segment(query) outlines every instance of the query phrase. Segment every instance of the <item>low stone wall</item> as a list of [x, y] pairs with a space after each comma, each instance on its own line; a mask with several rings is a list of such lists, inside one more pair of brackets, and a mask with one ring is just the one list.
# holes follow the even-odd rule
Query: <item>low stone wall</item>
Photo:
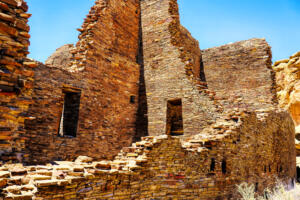
[[90, 158], [80, 157], [74, 162], [58, 162], [44, 166], [30, 166], [26, 167], [14, 165], [6, 165], [1, 167], [0, 176], [0, 185], [4, 199], [61, 199], [192, 199], [201, 199], [205, 200], [220, 199], [237, 199], [236, 185], [244, 181], [255, 184], [257, 191], [262, 192], [265, 187], [272, 187], [277, 177], [291, 184], [295, 177], [295, 152], [293, 147], [294, 127], [291, 119], [286, 112], [271, 110], [273, 111], [261, 111], [256, 113], [236, 112], [228, 116], [226, 120], [221, 120], [186, 142], [181, 143], [179, 137], [165, 136], [151, 136], [143, 138], [141, 142], [134, 143], [132, 147], [124, 148], [113, 161], [92, 162]]
[[28, 50], [30, 34], [28, 34], [29, 30], [29, 26], [27, 25], [28, 19], [31, 15], [26, 13], [28, 8], [26, 3], [22, 0], [1, 0], [0, 3], [0, 161], [21, 161], [22, 157], [26, 157], [25, 150], [25, 144], [26, 136], [24, 128], [24, 121], [29, 118], [26, 112], [31, 102], [31, 95], [33, 83], [33, 74], [32, 70], [36, 65], [30, 61], [25, 60], [28, 53], [29, 54]]

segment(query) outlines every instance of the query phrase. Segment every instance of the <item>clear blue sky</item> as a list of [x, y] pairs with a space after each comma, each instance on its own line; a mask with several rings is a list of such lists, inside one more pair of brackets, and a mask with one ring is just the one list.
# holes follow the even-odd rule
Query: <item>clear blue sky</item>
[[[181, 20], [182, 23], [200, 43], [201, 49], [204, 49], [254, 37], [262, 38], [266, 38], [272, 47], [273, 55], [273, 60], [277, 60], [286, 58], [300, 50], [300, 0], [178, 0], [180, 8]], [[27, 0], [29, 7], [29, 12], [33, 14], [30, 20], [31, 32], [31, 36], [30, 57], [40, 61], [43, 61], [54, 52], [56, 48], [68, 43], [76, 43], [78, 34], [76, 29], [80, 27], [91, 6], [94, 4], [94, 0]]]

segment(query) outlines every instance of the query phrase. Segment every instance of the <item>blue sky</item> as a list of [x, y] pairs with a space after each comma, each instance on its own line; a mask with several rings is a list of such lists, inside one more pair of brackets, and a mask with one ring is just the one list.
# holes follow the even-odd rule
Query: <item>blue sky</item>
[[[294, 53], [300, 50], [300, 0], [178, 0], [180, 9], [181, 18], [181, 22], [192, 34], [199, 42], [201, 49], [204, 49], [254, 37], [265, 38], [272, 47], [273, 55], [273, 60], [277, 60], [287, 58]], [[33, 14], [29, 23], [31, 27], [31, 36], [30, 57], [40, 61], [43, 61], [54, 52], [56, 48], [68, 43], [76, 43], [78, 34], [76, 29], [80, 27], [91, 6], [94, 4], [94, 0], [27, 0], [29, 7], [29, 12]]]

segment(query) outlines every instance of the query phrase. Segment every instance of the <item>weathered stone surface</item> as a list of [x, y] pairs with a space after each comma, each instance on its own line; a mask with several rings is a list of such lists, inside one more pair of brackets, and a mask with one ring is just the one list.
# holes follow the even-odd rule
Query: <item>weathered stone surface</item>
[[73, 49], [74, 49], [74, 45], [70, 44], [66, 44], [68, 45], [64, 45], [56, 50], [45, 62], [45, 64], [50, 66], [54, 66], [58, 68], [64, 69], [68, 69], [70, 63], [73, 57], [70, 51]]
[[[97, 0], [80, 30], [79, 42], [65, 54], [56, 52], [50, 60], [61, 66], [49, 66], [26, 59], [29, 36], [27, 22], [26, 4], [21, 0], [0, 0], [1, 15], [0, 42], [4, 49], [0, 61], [0, 95], [0, 150], [2, 161], [24, 161], [28, 166], [4, 164], [0, 169], [0, 198], [11, 199], [141, 199], [238, 199], [235, 185], [245, 181], [255, 184], [259, 192], [274, 185], [276, 177], [287, 183], [294, 181], [296, 170], [294, 125], [288, 113], [279, 109], [274, 98], [270, 48], [264, 40], [254, 39], [203, 51], [203, 58], [197, 42], [179, 22], [178, 6], [176, 0], [109, 0]], [[237, 80], [232, 84], [232, 77], [244, 76], [245, 80]], [[204, 71], [206, 65], [208, 71], [208, 88]], [[32, 166], [27, 164], [46, 163], [51, 161], [52, 164]], [[211, 78], [213, 70], [221, 73]], [[5, 15], [13, 16], [14, 24], [6, 23], [13, 19]], [[148, 133], [152, 136], [143, 137]], [[291, 59], [297, 58], [297, 53]]]
[[183, 131], [185, 136], [196, 134], [200, 132], [204, 127], [214, 122], [219, 115], [219, 106], [211, 99], [204, 83], [201, 84], [201, 77], [198, 73], [202, 70], [200, 65], [201, 57], [201, 53], [198, 44], [184, 28], [180, 25], [177, 1], [170, 0], [148, 0], [141, 2], [142, 21], [145, 73], [145, 81], [146, 85], [148, 109], [149, 135], [159, 135], [167, 133], [167, 105], [169, 100], [181, 100], [182, 104]]
[[75, 161], [75, 163], [88, 163], [93, 161], [93, 158], [85, 156], [79, 156]]
[[[71, 59], [63, 61], [59, 59], [65, 55], [54, 54], [52, 58], [53, 61], [51, 67], [41, 64], [33, 69], [35, 73], [33, 78], [35, 82], [33, 86], [33, 93], [34, 103], [30, 105], [28, 113], [29, 119], [25, 121], [27, 138], [26, 144], [29, 155], [28, 159], [30, 163], [43, 163], [55, 160], [65, 160], [74, 161], [79, 155], [85, 155], [97, 159], [112, 159], [122, 147], [129, 146], [136, 138], [136, 116], [138, 108], [139, 72], [140, 68], [137, 59], [139, 52], [139, 24], [140, 20], [139, 1], [135, 0], [124, 1], [115, 0], [111, 1], [97, 0], [83, 24], [79, 40], [75, 47], [71, 52]], [[80, 101], [78, 121], [78, 125], [74, 122], [77, 129], [76, 137], [61, 137], [60, 126], [66, 93], [80, 91]]]
[[216, 92], [216, 97], [222, 104], [225, 108], [232, 109], [237, 107], [255, 110], [256, 109], [272, 107], [276, 101], [276, 97], [274, 75], [272, 68], [272, 64], [271, 60], [272, 58], [270, 46], [268, 44], [264, 39], [252, 39], [244, 41], [204, 50], [202, 52], [205, 75], [209, 89]]
[[[43, 169], [43, 173], [48, 171], [52, 175], [49, 180], [39, 179], [40, 170], [30, 167], [25, 167], [31, 173], [23, 176], [29, 179], [31, 184], [25, 183], [18, 186], [3, 186], [7, 198], [14, 195], [30, 195], [36, 199], [56, 199], [60, 197], [76, 199], [132, 199], [165, 199], [166, 195], [171, 199], [196, 199], [200, 197], [204, 200], [217, 199], [238, 199], [235, 185], [245, 181], [255, 184], [260, 192], [266, 187], [271, 187], [276, 182], [276, 176], [286, 182], [293, 180], [296, 166], [295, 150], [293, 146], [294, 128], [292, 120], [286, 112], [273, 110], [266, 111], [262, 111], [243, 114], [237, 112], [229, 116], [227, 120], [218, 120], [217, 124], [206, 128], [201, 133], [194, 136], [183, 144], [179, 138], [165, 135], [144, 137], [140, 142], [134, 144], [129, 148], [124, 148], [113, 161], [103, 161], [90, 164], [83, 162], [79, 163], [67, 162], [57, 162], [57, 165], [38, 166]], [[6, 165], [8, 172], [16, 166]], [[77, 168], [82, 168], [81, 172], [74, 172]], [[8, 182], [13, 177], [7, 177]], [[232, 119], [238, 118], [238, 122]], [[221, 135], [217, 130], [223, 132]], [[279, 150], [274, 152], [273, 148]], [[63, 175], [58, 178], [59, 173]], [[291, 152], [286, 155], [286, 151]]]
[[[27, 6], [25, 2], [20, 0], [1, 0], [0, 5], [0, 46], [1, 51], [0, 68], [0, 157], [1, 161], [21, 161], [27, 156], [25, 152], [25, 142], [26, 138], [24, 128], [24, 122], [26, 118], [26, 112], [31, 101], [31, 94], [32, 88], [31, 86], [33, 82], [31, 68], [23, 64], [28, 53], [28, 34], [29, 29], [26, 24], [30, 15], [26, 13], [27, 9]], [[27, 38], [23, 36], [27, 34]]]
[[275, 70], [276, 74], [277, 94], [279, 102], [279, 105], [283, 108], [289, 110], [294, 120], [296, 126], [300, 125], [299, 109], [300, 96], [299, 91], [300, 93], [300, 78], [299, 74], [300, 70], [299, 71], [300, 65], [300, 55], [299, 57], [297, 53], [288, 60], [278, 61], [273, 65], [273, 69]]
[[279, 106], [289, 111], [292, 117], [296, 127], [296, 139], [297, 139], [296, 143], [297, 155], [300, 156], [300, 146], [299, 144], [300, 138], [300, 85], [300, 52], [296, 53], [288, 59], [278, 61], [274, 63], [273, 68], [276, 73], [276, 83], [277, 97], [279, 102]]

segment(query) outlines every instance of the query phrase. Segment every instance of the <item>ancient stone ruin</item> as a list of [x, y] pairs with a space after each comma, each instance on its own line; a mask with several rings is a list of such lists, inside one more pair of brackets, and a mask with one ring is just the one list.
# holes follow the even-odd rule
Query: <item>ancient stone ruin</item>
[[[291, 57], [292, 61], [283, 61], [272, 66], [271, 48], [264, 39], [252, 39], [201, 51], [198, 43], [180, 23], [177, 0], [96, 0], [80, 30], [79, 40], [76, 45], [66, 45], [57, 50], [44, 64], [27, 58], [29, 42], [27, 4], [22, 0], [0, 0], [0, 134], [0, 199], [37, 199], [194, 199], [239, 199], [235, 185], [244, 182], [253, 183], [258, 192], [273, 186], [278, 178], [288, 184], [293, 185], [296, 177], [295, 124], [299, 125], [297, 103], [284, 103], [291, 110], [292, 118], [286, 108], [280, 108], [277, 104], [286, 101], [287, 92], [282, 97], [275, 92], [290, 87], [286, 82], [274, 81], [285, 75], [274, 72], [285, 70], [284, 65], [297, 66], [299, 56]], [[286, 67], [292, 77], [296, 71]]]

